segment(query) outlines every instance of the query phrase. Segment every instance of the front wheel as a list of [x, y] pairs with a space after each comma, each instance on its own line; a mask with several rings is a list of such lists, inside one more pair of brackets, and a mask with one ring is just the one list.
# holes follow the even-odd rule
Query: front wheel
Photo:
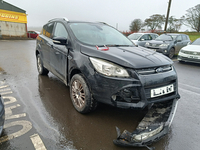
[[97, 106], [97, 102], [93, 99], [88, 86], [82, 74], [77, 74], [73, 76], [70, 83], [70, 96], [73, 104], [76, 110], [81, 113], [87, 113], [91, 111], [95, 110], [96, 106]]
[[39, 53], [36, 57], [37, 61], [37, 68], [40, 75], [46, 75], [50, 72], [43, 66], [43, 62], [42, 62], [40, 54]]
[[171, 59], [174, 57], [175, 53], [175, 49], [173, 48], [171, 48], [169, 52], [168, 58], [169, 57]]

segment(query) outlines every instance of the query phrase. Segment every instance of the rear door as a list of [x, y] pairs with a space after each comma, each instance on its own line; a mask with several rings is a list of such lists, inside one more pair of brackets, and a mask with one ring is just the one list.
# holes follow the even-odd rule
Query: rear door
[[40, 37], [38, 39], [39, 41], [38, 42], [40, 43], [41, 51], [42, 52], [40, 52], [44, 67], [48, 69], [50, 71], [51, 71], [50, 62], [50, 53], [52, 42], [52, 38], [51, 40], [54, 24], [55, 23], [49, 23], [43, 26], [42, 36], [41, 34]]
[[184, 46], [184, 42], [181, 35], [178, 35], [176, 39], [175, 53], [176, 54], [178, 54], [179, 50]]
[[[64, 81], [67, 81], [67, 69], [68, 61], [67, 63], [68, 50], [66, 46], [67, 45], [59, 45], [52, 43], [52, 45], [50, 55], [50, 63], [52, 70], [58, 77]], [[53, 34], [53, 38], [56, 37], [61, 37], [68, 38], [68, 33], [63, 23], [59, 22], [57, 22], [55, 26], [54, 32]]]

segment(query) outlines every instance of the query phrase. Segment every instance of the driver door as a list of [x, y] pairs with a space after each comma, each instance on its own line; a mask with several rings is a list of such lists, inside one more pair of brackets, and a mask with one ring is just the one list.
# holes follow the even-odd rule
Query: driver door
[[[68, 63], [67, 58], [68, 54], [68, 50], [66, 46], [67, 45], [62, 45], [54, 44], [52, 41], [52, 45], [50, 55], [50, 63], [53, 73], [57, 75], [58, 77], [64, 81], [67, 81], [67, 69]], [[63, 23], [57, 22], [55, 26], [54, 32], [53, 34], [53, 38], [58, 37], [63, 37], [68, 38], [68, 34], [66, 29]]]

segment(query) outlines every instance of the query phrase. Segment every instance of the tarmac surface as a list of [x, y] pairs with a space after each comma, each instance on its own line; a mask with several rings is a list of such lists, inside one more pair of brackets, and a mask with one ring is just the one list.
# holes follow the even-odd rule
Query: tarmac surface
[[[0, 40], [0, 92], [4, 98], [6, 110], [6, 119], [3, 133], [0, 138], [0, 150], [22, 150], [26, 149], [31, 150], [69, 150], [144, 150], [147, 148], [128, 148], [115, 146], [112, 141], [117, 137], [115, 127], [118, 126], [123, 131], [125, 129], [132, 132], [145, 114], [145, 111], [135, 110], [129, 110], [119, 109], [101, 104], [98, 106], [97, 110], [89, 114], [85, 115], [80, 114], [74, 109], [69, 96], [69, 88], [51, 73], [47, 76], [42, 76], [38, 75], [36, 65], [35, 50], [36, 40]], [[200, 103], [200, 64], [180, 63], [174, 58], [174, 65], [178, 74], [180, 99], [175, 117], [170, 130], [169, 134], [151, 146], [156, 148], [156, 150], [199, 150], [200, 144]]]

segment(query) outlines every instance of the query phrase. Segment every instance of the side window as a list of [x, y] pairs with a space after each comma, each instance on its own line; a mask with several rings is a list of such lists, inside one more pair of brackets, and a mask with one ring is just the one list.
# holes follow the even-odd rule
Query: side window
[[66, 29], [62, 23], [57, 23], [55, 29], [53, 37], [63, 37], [67, 38], [68, 36], [67, 30]]
[[47, 27], [47, 25], [44, 25], [42, 30], [42, 34], [45, 35]]
[[178, 40], [176, 41], [180, 40], [182, 41], [182, 37], [179, 35], [176, 40]]
[[51, 38], [52, 32], [53, 32], [54, 24], [55, 23], [50, 23], [47, 25], [47, 29], [45, 35], [50, 38]]
[[148, 34], [146, 34], [142, 36], [140, 40], [151, 40], [152, 39], [150, 35]]
[[182, 39], [184, 40], [188, 40], [187, 36], [186, 35], [182, 35]]
[[149, 35], [153, 38], [151, 39], [154, 39], [158, 37], [158, 35], [154, 34]]

